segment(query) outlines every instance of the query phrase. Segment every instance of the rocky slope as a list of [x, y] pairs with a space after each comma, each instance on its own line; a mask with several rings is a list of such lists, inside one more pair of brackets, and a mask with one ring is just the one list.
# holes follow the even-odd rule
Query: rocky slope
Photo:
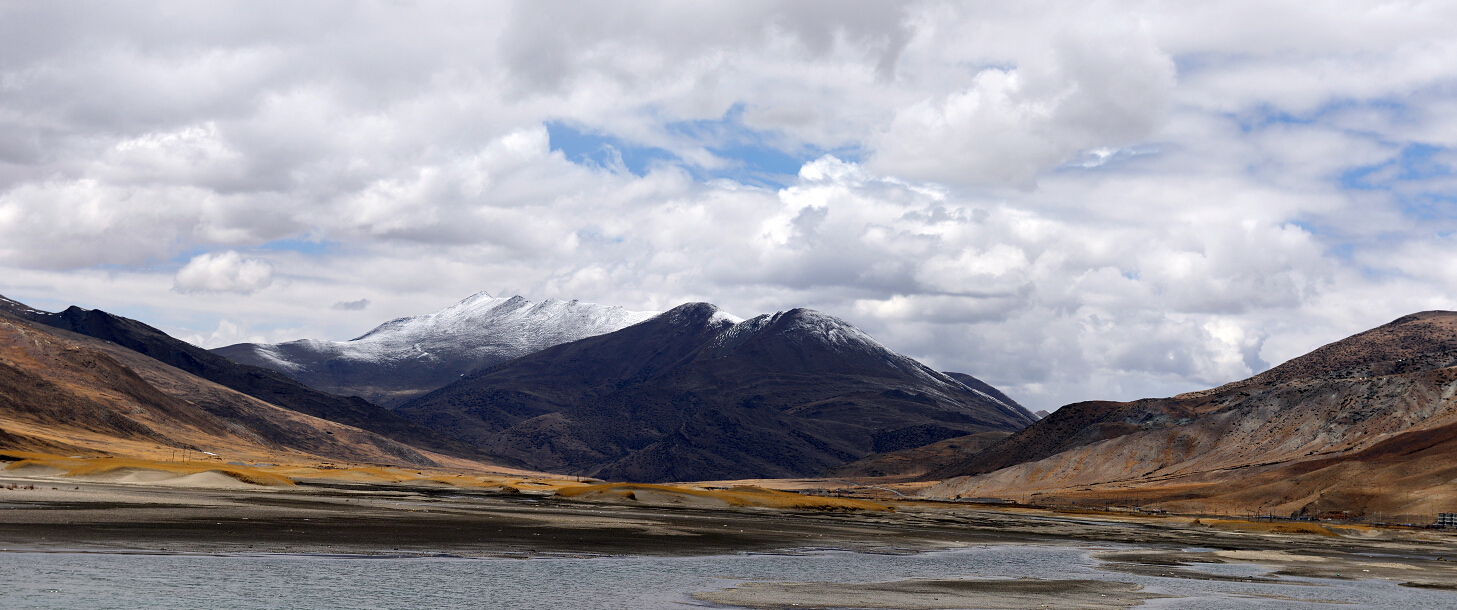
[[583, 473], [614, 480], [658, 481], [807, 476], [860, 458], [873, 451], [888, 452], [988, 430], [1015, 431], [1035, 420], [1029, 412], [888, 350], [847, 322], [802, 308], [740, 322], [707, 303], [687, 304], [623, 330], [556, 346], [469, 374], [462, 380], [406, 403], [396, 411], [433, 428], [465, 438], [490, 451], [514, 457], [538, 469]]
[[[1092, 402], [1069, 405], [974, 456], [925, 476], [947, 479], [926, 493], [938, 496], [1064, 497], [1123, 495], [1158, 500], [1170, 506], [1231, 506], [1280, 514], [1314, 510], [1410, 512], [1457, 499], [1453, 483], [1457, 441], [1457, 312], [1422, 312], [1323, 347], [1249, 379], [1206, 391], [1133, 402]], [[1358, 473], [1384, 472], [1391, 477], [1349, 476]]]
[[392, 464], [434, 465], [438, 462], [411, 447], [360, 429], [297, 413], [214, 384], [117, 345], [32, 323], [0, 311], [0, 449], [46, 453], [129, 456], [163, 460], [180, 449], [218, 454], [223, 459], [286, 460], [330, 460]]
[[60, 313], [43, 312], [0, 296], [0, 310], [21, 319], [105, 341], [128, 349], [201, 378], [272, 404], [304, 414], [360, 428], [408, 445], [467, 459], [504, 461], [500, 457], [487, 454], [470, 444], [422, 426], [357, 397], [346, 398], [314, 390], [272, 370], [240, 364], [172, 337], [143, 323], [97, 310], [85, 309], [73, 306]]
[[301, 340], [272, 345], [245, 343], [218, 348], [212, 351], [240, 363], [272, 369], [316, 389], [345, 396], [359, 396], [380, 405], [392, 408], [428, 391], [445, 386], [469, 372], [556, 345], [621, 329], [654, 316], [658, 312], [631, 312], [622, 308], [552, 299], [535, 304], [521, 297], [495, 298], [483, 291], [437, 313], [392, 320], [349, 342]]

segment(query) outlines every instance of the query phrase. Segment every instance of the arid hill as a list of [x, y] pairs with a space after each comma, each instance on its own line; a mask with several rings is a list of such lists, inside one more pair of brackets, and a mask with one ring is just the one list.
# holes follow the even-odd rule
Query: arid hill
[[315, 390], [273, 370], [236, 363], [224, 357], [172, 337], [144, 323], [98, 310], [73, 306], [59, 313], [44, 312], [0, 296], [0, 312], [34, 323], [109, 342], [185, 372], [272, 404], [304, 414], [366, 430], [407, 445], [467, 459], [513, 464], [512, 460], [484, 453], [478, 448], [442, 433], [428, 429], [358, 397], [342, 397]]
[[225, 459], [339, 461], [396, 464], [436, 465], [439, 461], [413, 448], [370, 432], [288, 410], [199, 378], [117, 345], [28, 322], [0, 311], [0, 448], [13, 451], [166, 459], [170, 456], [202, 457], [206, 451]]
[[945, 480], [925, 493], [936, 496], [1106, 498], [1123, 496], [1188, 509], [1213, 506], [1283, 514], [1318, 511], [1375, 514], [1433, 513], [1457, 507], [1457, 453], [1457, 401], [1457, 312], [1422, 312], [1323, 347], [1249, 379], [1205, 391], [1135, 402], [1091, 402], [1069, 405], [974, 456], [925, 475]]

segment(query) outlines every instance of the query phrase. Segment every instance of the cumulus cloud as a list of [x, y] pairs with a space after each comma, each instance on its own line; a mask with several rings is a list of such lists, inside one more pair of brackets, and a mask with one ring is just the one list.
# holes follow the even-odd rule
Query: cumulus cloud
[[1018, 68], [988, 68], [978, 71], [967, 88], [900, 108], [886, 130], [870, 139], [873, 168], [899, 176], [956, 183], [1030, 186], [1039, 174], [1064, 163], [1082, 150], [1116, 147], [1139, 141], [1152, 133], [1166, 111], [1176, 75], [1172, 58], [1157, 48], [1146, 32], [1120, 32], [1115, 28], [1094, 40], [1057, 40], [1045, 61]]
[[[1457, 147], [1457, 46], [1445, 29], [1457, 16], [1449, 5], [1348, 2], [1316, 10], [1298, 2], [1207, 5], [921, 2], [368, 4], [342, 14], [330, 6], [189, 5], [162, 13], [131, 6], [24, 5], [0, 18], [0, 294], [132, 312], [203, 345], [251, 339], [350, 338], [389, 318], [430, 312], [473, 292], [581, 299], [642, 309], [664, 309], [688, 300], [714, 301], [743, 316], [804, 305], [845, 317], [893, 347], [943, 369], [971, 371], [1038, 409], [1084, 399], [1164, 395], [1224, 383], [1413, 310], [1457, 307], [1450, 253], [1457, 224], [1452, 173]], [[564, 125], [654, 163], [590, 163], [568, 154], [554, 129]]]
[[200, 346], [220, 346], [246, 342], [255, 343], [266, 343], [267, 339], [264, 335], [256, 333], [250, 333], [238, 324], [222, 318], [211, 333], [179, 333], [178, 338]]
[[273, 266], [265, 260], [253, 258], [244, 258], [237, 252], [232, 250], [221, 253], [206, 253], [194, 257], [174, 275], [174, 290], [182, 292], [228, 292], [244, 294], [251, 294], [271, 285], [273, 280]]

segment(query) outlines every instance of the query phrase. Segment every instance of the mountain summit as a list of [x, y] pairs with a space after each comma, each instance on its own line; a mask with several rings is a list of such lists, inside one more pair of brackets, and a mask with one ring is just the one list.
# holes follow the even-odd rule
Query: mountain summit
[[397, 413], [544, 470], [584, 473], [615, 480], [658, 481], [808, 476], [879, 451], [891, 451], [988, 430], [1016, 431], [1036, 420], [1029, 412], [891, 351], [847, 322], [812, 310], [796, 309], [740, 321], [708, 303], [689, 303], [622, 330], [561, 345], [474, 372], [459, 381], [401, 405]]
[[236, 362], [273, 369], [311, 387], [334, 394], [360, 397], [387, 407], [396, 406], [416, 396], [451, 383], [470, 371], [515, 358], [555, 345], [613, 331], [658, 315], [654, 312], [631, 312], [622, 308], [551, 299], [536, 304], [520, 296], [498, 299], [483, 291], [436, 313], [392, 320], [348, 342], [301, 340], [278, 344], [237, 344], [211, 350]]

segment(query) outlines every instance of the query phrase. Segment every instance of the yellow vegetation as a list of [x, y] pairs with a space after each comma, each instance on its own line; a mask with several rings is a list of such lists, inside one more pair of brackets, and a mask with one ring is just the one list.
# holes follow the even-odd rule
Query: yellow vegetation
[[1320, 535], [1325, 536], [1336, 536], [1338, 535], [1320, 524], [1305, 522], [1260, 522], [1241, 520], [1210, 520], [1203, 524], [1218, 529], [1264, 533]]
[[285, 477], [248, 467], [224, 466], [209, 462], [161, 462], [129, 458], [105, 457], [86, 459], [80, 459], [40, 454], [19, 454], [12, 451], [11, 456], [26, 458], [8, 465], [7, 469], [17, 469], [32, 466], [55, 468], [65, 471], [61, 476], [78, 477], [96, 477], [129, 470], [145, 470], [166, 472], [178, 476], [184, 476], [206, 472], [215, 472], [249, 484], [268, 486], [293, 486], [294, 482]]
[[86, 458], [10, 451], [5, 454], [16, 461], [8, 465], [9, 469], [46, 468], [59, 476], [93, 478], [128, 475], [137, 472], [166, 473], [177, 477], [214, 472], [248, 484], [278, 487], [294, 486], [296, 480], [329, 479], [364, 483], [405, 484], [429, 484], [500, 491], [504, 493], [555, 493], [561, 497], [582, 500], [630, 501], [651, 504], [751, 507], [796, 510], [895, 511], [892, 505], [859, 499], [815, 496], [748, 485], [734, 485], [721, 488], [700, 486], [624, 483], [587, 484], [564, 479], [488, 474], [415, 470], [373, 466], [340, 467], [329, 464], [310, 466], [281, 466], [269, 468], [220, 464], [215, 461], [161, 461], [124, 457], [98, 457]]

